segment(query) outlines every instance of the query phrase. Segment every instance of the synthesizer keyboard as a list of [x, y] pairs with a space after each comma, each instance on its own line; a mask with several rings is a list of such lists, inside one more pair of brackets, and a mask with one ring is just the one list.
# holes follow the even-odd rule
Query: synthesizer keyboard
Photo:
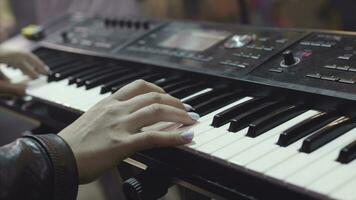
[[[195, 132], [195, 137], [192, 143], [183, 147], [143, 152], [137, 159], [163, 162], [177, 170], [175, 176], [211, 190], [223, 198], [232, 199], [242, 198], [251, 199], [287, 198], [292, 199], [356, 199], [353, 191], [356, 187], [356, 159], [355, 78], [356, 68], [354, 59], [356, 38], [353, 33], [262, 28], [201, 22], [154, 21], [155, 26], [136, 25], [142, 21], [134, 21], [83, 18], [78, 22], [62, 27], [42, 41], [34, 51], [50, 68], [51, 74], [29, 82], [27, 93], [34, 101], [56, 106], [70, 113], [82, 113], [101, 100], [130, 82], [140, 79], [155, 83], [170, 94], [193, 106], [202, 117], [197, 124], [189, 128]], [[3, 65], [0, 69], [16, 82], [26, 79], [19, 70]], [[104, 41], [112, 45], [109, 49], [104, 47], [90, 47], [107, 38], [111, 38], [115, 42]], [[115, 33], [128, 37], [119, 41], [109, 37]], [[110, 31], [98, 30], [108, 26]], [[91, 41], [90, 45], [84, 42], [86, 40]], [[136, 33], [130, 36], [128, 32]]]

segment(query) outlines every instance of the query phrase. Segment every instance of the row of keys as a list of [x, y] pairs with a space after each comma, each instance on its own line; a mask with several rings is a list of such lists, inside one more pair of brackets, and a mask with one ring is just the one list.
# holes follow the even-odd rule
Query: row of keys
[[339, 66], [335, 64], [331, 65], [324, 65], [323, 68], [329, 69], [333, 69], [337, 70], [344, 71], [356, 72], [356, 68], [345, 65], [343, 66]]
[[260, 46], [253, 44], [251, 45], [247, 45], [246, 48], [254, 49], [258, 50], [273, 51], [274, 49], [274, 47], [272, 46], [266, 46], [262, 45]]
[[249, 64], [244, 62], [236, 61], [229, 60], [226, 60], [219, 62], [220, 64], [230, 66], [241, 68], [246, 68]]
[[[328, 195], [346, 199], [354, 196], [351, 187], [355, 187], [356, 172], [355, 149], [356, 134], [355, 122], [349, 117], [336, 115], [292, 105], [277, 107], [271, 112], [262, 112], [258, 115], [253, 115], [253, 111], [257, 107], [264, 107], [259, 102], [265, 102], [264, 106], [271, 106], [275, 103], [266, 104], [264, 99], [249, 97], [243, 97], [237, 101], [203, 117], [200, 123], [192, 128], [196, 134], [192, 144], [187, 146], [198, 153], [210, 155], [214, 159], [221, 159], [232, 165], [236, 165], [254, 171], [297, 185], [306, 189], [311, 188], [315, 191]], [[232, 125], [233, 109], [245, 117], [248, 112], [250, 117], [243, 120], [248, 126], [235, 133], [229, 130]], [[337, 181], [333, 182], [339, 175], [343, 175]], [[272, 113], [265, 116], [261, 113]], [[347, 159], [343, 154], [347, 152]], [[338, 189], [347, 191], [342, 193]], [[209, 126], [211, 122], [213, 127]], [[348, 163], [347, 165], [341, 163]]]
[[253, 59], [257, 60], [261, 58], [261, 55], [260, 54], [256, 54], [250, 53], [238, 52], [240, 53], [235, 53], [232, 55], [243, 58]]
[[328, 76], [322, 75], [318, 73], [313, 73], [315, 74], [307, 74], [306, 77], [310, 78], [323, 80], [330, 81], [334, 82], [337, 81], [341, 83], [350, 84], [354, 84], [356, 83], [353, 79], [349, 79], [341, 78], [334, 76]]
[[[202, 117], [197, 124], [190, 127], [195, 133], [194, 141], [186, 147], [198, 153], [210, 155], [214, 159], [220, 159], [232, 166], [236, 165], [301, 187], [327, 195], [333, 198], [350, 199], [354, 198], [352, 188], [356, 188], [356, 154], [355, 150], [356, 130], [355, 119], [351, 116], [343, 115], [335, 112], [325, 112], [311, 109], [302, 102], [292, 102], [276, 98], [246, 96], [244, 91], [238, 88], [229, 86], [209, 86], [206, 81], [177, 74], [173, 75], [149, 69], [143, 69], [138, 72], [130, 72], [130, 68], [114, 63], [116, 67], [112, 66], [107, 67], [108, 72], [112, 69], [119, 74], [125, 73], [118, 77], [114, 75], [106, 81], [100, 81], [90, 87], [78, 85], [73, 79], [87, 77], [91, 74], [90, 82], [99, 77], [100, 71], [95, 71], [99, 66], [112, 65], [102, 60], [86, 58], [86, 65], [101, 63], [96, 67], [83, 67], [77, 59], [73, 60], [71, 56], [49, 55], [45, 52], [36, 52], [50, 66], [52, 71], [63, 72], [69, 72], [70, 76], [63, 79], [53, 79], [48, 83], [29, 89], [31, 95], [74, 108], [85, 111], [101, 99], [110, 94], [110, 92], [99, 94], [106, 82], [128, 79], [136, 74], [140, 77], [152, 75], [154, 83], [159, 85], [172, 95], [191, 105]], [[53, 57], [59, 57], [64, 59], [57, 60]], [[57, 63], [67, 63], [62, 66]], [[74, 70], [74, 68], [81, 68], [81, 70]], [[87, 74], [83, 76], [85, 70]]]
[[315, 41], [316, 42], [310, 41], [304, 41], [300, 42], [301, 45], [308, 46], [323, 47], [329, 48], [335, 45], [335, 43], [331, 42]]
[[[229, 101], [229, 99], [233, 99], [237, 91], [231, 89], [227, 87], [223, 87], [215, 86], [210, 88], [206, 82], [202, 81], [198, 81], [188, 76], [182, 76], [176, 73], [172, 74], [165, 72], [155, 72], [147, 68], [141, 68], [125, 67], [116, 62], [105, 62], [99, 59], [81, 58], [79, 60], [77, 56], [70, 54], [63, 56], [57, 55], [54, 57], [60, 57], [60, 60], [52, 60], [52, 54], [43, 54], [36, 52], [47, 64], [50, 67], [51, 71], [47, 78], [48, 82], [55, 87], [64, 87], [68, 92], [70, 87], [73, 91], [81, 90], [82, 91], [95, 91], [99, 93], [99, 96], [106, 96], [116, 91], [125, 85], [137, 79], [141, 79], [152, 82], [161, 87], [168, 93], [178, 98], [183, 99], [195, 108], [195, 111], [202, 115], [217, 107], [219, 107], [222, 101]], [[48, 93], [38, 90], [34, 93], [38, 95], [48, 95]], [[49, 97], [53, 100], [58, 101], [62, 97]], [[73, 108], [82, 110], [80, 106], [75, 103]], [[200, 99], [211, 99], [208, 101], [200, 101]], [[199, 92], [199, 96], [190, 96]], [[70, 103], [66, 102], [65, 105], [73, 105]]]
[[103, 18], [103, 22], [105, 26], [105, 27], [114, 28], [119, 28], [136, 29], [142, 29], [146, 30], [150, 29], [150, 22], [146, 21], [136, 20], [124, 19], [106, 18], [104, 20]]

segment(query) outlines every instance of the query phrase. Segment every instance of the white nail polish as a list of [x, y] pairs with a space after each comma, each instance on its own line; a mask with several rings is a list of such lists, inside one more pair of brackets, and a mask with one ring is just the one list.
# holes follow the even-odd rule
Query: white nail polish
[[194, 108], [188, 104], [186, 104], [184, 103], [183, 105], [186, 111], [190, 111]]
[[181, 137], [185, 140], [189, 140], [188, 141], [192, 140], [194, 136], [194, 132], [190, 130], [186, 130], [188, 131], [185, 131], [181, 133]]
[[192, 112], [188, 112], [188, 114], [191, 118], [192, 119], [195, 121], [196, 121], [200, 118], [199, 114]]

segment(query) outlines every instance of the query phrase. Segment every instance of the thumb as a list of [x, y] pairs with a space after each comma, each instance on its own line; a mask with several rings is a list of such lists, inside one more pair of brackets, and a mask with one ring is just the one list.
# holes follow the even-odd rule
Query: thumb
[[26, 85], [22, 84], [12, 84], [6, 81], [2, 80], [0, 80], [0, 93], [10, 94], [12, 95], [23, 96], [25, 93], [26, 89]]
[[180, 132], [166, 132], [162, 131], [144, 132], [133, 135], [132, 136], [132, 141], [135, 145], [137, 151], [139, 151], [152, 148], [174, 146], [187, 144], [191, 142], [194, 136], [194, 132], [190, 130], [186, 130], [188, 131]]

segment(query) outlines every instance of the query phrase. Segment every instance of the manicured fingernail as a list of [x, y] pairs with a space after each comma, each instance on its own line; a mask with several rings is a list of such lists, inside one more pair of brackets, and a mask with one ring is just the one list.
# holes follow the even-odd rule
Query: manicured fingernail
[[186, 111], [190, 111], [194, 108], [188, 104], [183, 103], [183, 105]]
[[194, 136], [194, 132], [190, 130], [186, 130], [188, 131], [185, 131], [181, 133], [181, 137], [185, 140], [190, 141], [192, 140]]
[[44, 67], [46, 72], [48, 72], [46, 73], [50, 72], [50, 69], [48, 65], [45, 65]]
[[188, 112], [188, 114], [191, 118], [192, 119], [195, 121], [196, 121], [200, 118], [199, 114], [192, 112]]

